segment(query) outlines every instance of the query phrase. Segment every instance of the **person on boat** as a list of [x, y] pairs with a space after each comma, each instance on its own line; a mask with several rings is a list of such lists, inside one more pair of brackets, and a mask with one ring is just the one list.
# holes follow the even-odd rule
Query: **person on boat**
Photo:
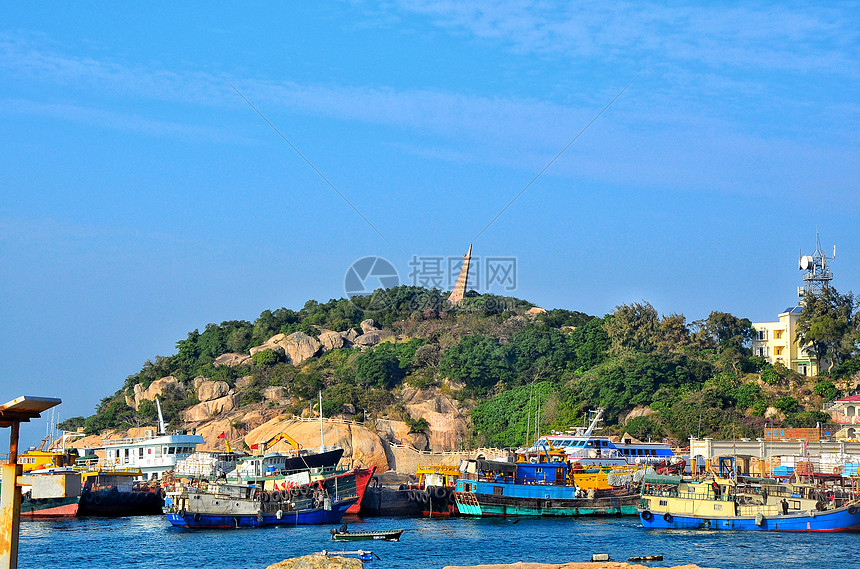
[[763, 499], [763, 504], [767, 504], [768, 493], [767, 488], [763, 488], [761, 494], [761, 495]]
[[720, 488], [718, 483], [717, 483], [715, 479], [712, 483], [712, 487], [714, 494], [715, 499], [719, 499], [720, 495]]
[[781, 502], [782, 511], [784, 515], [787, 515], [788, 511], [789, 505], [786, 499], [784, 497]]

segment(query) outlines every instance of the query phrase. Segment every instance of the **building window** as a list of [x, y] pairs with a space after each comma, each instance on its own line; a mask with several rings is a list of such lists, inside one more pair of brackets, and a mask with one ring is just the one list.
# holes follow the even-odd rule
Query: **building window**
[[798, 364], [798, 373], [805, 376], [808, 375], [808, 371], [807, 366], [806, 364]]
[[774, 352], [775, 356], [781, 356], [783, 351], [783, 347], [779, 346], [778, 346], [774, 348]]
[[781, 339], [782, 335], [782, 330], [775, 330], [774, 333], [774, 339]]
[[756, 355], [760, 357], [767, 357], [767, 347], [763, 346], [760, 346], [756, 348]]
[[762, 341], [767, 340], [767, 330], [765, 329], [761, 329], [757, 331], [757, 340], [761, 340]]

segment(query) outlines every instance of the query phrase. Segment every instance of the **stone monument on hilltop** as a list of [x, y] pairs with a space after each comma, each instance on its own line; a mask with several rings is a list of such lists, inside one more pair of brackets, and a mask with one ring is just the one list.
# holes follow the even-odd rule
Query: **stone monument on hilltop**
[[460, 303], [463, 299], [467, 290], [469, 269], [470, 265], [472, 245], [470, 244], [468, 251], [464, 258], [463, 264], [454, 288], [448, 299], [449, 303], [454, 306]]

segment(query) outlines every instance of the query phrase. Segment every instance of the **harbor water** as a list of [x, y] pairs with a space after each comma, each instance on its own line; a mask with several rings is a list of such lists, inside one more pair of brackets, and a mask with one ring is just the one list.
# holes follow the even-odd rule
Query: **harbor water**
[[435, 569], [450, 565], [469, 565], [523, 561], [557, 563], [590, 560], [592, 553], [608, 553], [613, 561], [624, 561], [633, 556], [663, 555], [664, 560], [655, 565], [666, 566], [694, 563], [704, 567], [748, 569], [809, 566], [832, 567], [860, 567], [860, 534], [809, 534], [644, 530], [636, 517], [592, 519], [482, 519], [344, 518], [353, 532], [406, 528], [400, 542], [369, 541], [346, 543], [332, 542], [329, 531], [333, 526], [308, 526], [231, 530], [190, 530], [171, 527], [163, 516], [125, 518], [82, 518], [22, 522], [19, 549], [19, 569], [36, 569], [62, 564], [64, 569], [114, 567], [190, 569], [218, 568], [262, 569], [278, 561], [315, 552], [364, 549], [372, 551], [381, 558], [365, 564], [368, 569]]

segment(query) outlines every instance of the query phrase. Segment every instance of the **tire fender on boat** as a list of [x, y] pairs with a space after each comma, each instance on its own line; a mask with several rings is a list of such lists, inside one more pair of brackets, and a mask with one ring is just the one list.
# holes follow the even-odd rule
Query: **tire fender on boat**
[[647, 521], [651, 520], [653, 516], [651, 512], [647, 510], [644, 510], [641, 514], [642, 519], [646, 520]]
[[447, 490], [446, 488], [442, 486], [437, 486], [433, 491], [435, 497], [440, 500], [446, 497], [447, 497]]
[[667, 522], [671, 522], [673, 518], [671, 514], [667, 512], [663, 515], [663, 519]]
[[850, 515], [854, 515], [857, 511], [857, 507], [856, 506], [852, 504], [853, 505], [848, 506], [847, 510]]
[[307, 496], [310, 491], [310, 489], [308, 485], [304, 484], [303, 485], [299, 487], [299, 493], [303, 496]]
[[196, 513], [193, 518], [195, 522], [199, 522], [200, 521], [202, 516], [198, 513]]

